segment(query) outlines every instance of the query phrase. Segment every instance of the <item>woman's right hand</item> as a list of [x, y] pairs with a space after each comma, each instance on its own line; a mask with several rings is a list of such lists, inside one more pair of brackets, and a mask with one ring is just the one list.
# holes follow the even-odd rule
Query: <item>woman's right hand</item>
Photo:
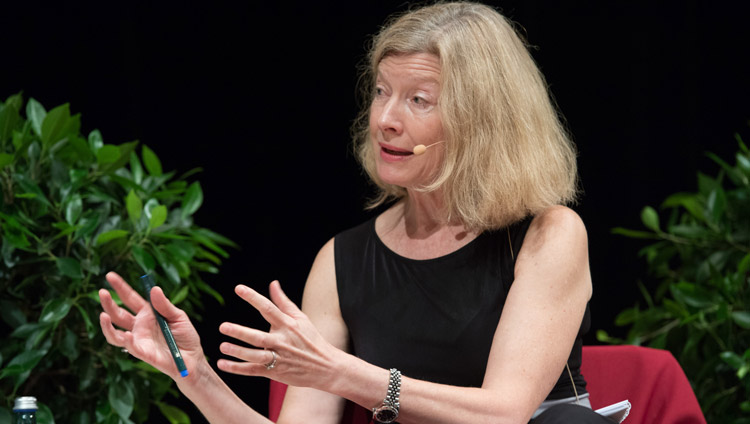
[[[133, 356], [148, 363], [177, 381], [182, 379], [154, 315], [151, 305], [132, 288], [124, 279], [114, 272], [108, 272], [106, 279], [118, 295], [127, 309], [118, 306], [113, 300], [109, 291], [105, 289], [99, 290], [100, 301], [104, 310], [100, 315], [100, 324], [107, 341], [114, 346], [124, 348]], [[166, 297], [160, 287], [154, 287], [150, 293], [151, 301], [154, 307], [165, 319], [169, 325], [190, 375], [195, 375], [199, 367], [206, 363], [199, 336], [185, 312], [174, 306]]]

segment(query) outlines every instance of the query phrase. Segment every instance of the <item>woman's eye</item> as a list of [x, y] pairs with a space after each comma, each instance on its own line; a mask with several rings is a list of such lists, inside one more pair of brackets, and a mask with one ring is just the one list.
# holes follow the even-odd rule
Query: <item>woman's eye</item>
[[424, 98], [418, 96], [414, 96], [413, 98], [412, 96], [412, 103], [420, 107], [425, 107], [429, 104], [428, 103]]

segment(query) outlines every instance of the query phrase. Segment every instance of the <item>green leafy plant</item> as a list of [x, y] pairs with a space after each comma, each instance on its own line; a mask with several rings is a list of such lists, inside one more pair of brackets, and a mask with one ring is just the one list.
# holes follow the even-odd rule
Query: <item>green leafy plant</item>
[[10, 334], [0, 342], [0, 423], [10, 422], [10, 406], [17, 395], [35, 395], [40, 401], [39, 422], [114, 423], [146, 422], [153, 407], [160, 410], [171, 423], [189, 423], [186, 413], [164, 401], [167, 394], [177, 395], [169, 378], [106, 343], [98, 327], [98, 289], [105, 285], [104, 274], [111, 269], [133, 282], [143, 273], [151, 273], [173, 301], [195, 318], [204, 293], [223, 303], [221, 296], [201, 279], [201, 272], [218, 273], [217, 267], [228, 255], [222, 246], [235, 246], [229, 239], [194, 224], [192, 216], [204, 201], [200, 183], [187, 180], [197, 169], [175, 178], [175, 172], [164, 172], [156, 154], [144, 144], [137, 155], [137, 141], [117, 145], [104, 143], [101, 133], [95, 129], [84, 138], [80, 133], [80, 114], [71, 115], [68, 103], [48, 111], [32, 98], [25, 105], [20, 93], [0, 104], [0, 276], [0, 315]]
[[712, 153], [707, 155], [721, 167], [715, 179], [698, 172], [698, 191], [693, 193], [677, 193], [668, 197], [661, 205], [661, 214], [651, 207], [645, 207], [641, 214], [642, 222], [649, 231], [642, 231], [617, 228], [612, 232], [630, 237], [656, 240], [639, 252], [647, 261], [650, 275], [658, 280], [653, 295], [639, 282], [646, 305], [625, 309], [616, 317], [616, 324], [630, 326], [625, 340], [617, 340], [602, 332], [597, 335], [601, 341], [618, 343], [639, 344], [670, 350], [678, 360], [692, 384], [708, 422], [725, 423], [750, 423], [750, 308], [750, 151], [737, 134], [739, 146], [735, 164], [731, 165]]

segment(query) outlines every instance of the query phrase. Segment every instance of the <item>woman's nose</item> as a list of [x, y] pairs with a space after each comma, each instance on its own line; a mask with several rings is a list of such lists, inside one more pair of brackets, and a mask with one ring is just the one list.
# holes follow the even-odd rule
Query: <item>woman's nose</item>
[[384, 132], [391, 132], [396, 134], [400, 134], [403, 128], [402, 115], [401, 111], [399, 110], [399, 106], [394, 97], [387, 102], [377, 111], [378, 115], [377, 120], [379, 129]]

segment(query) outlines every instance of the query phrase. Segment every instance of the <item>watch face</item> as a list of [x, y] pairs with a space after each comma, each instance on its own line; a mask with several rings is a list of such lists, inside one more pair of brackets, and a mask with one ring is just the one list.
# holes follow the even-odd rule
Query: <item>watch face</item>
[[394, 409], [388, 406], [384, 406], [379, 409], [375, 414], [375, 419], [382, 423], [391, 423], [397, 418], [398, 414]]

